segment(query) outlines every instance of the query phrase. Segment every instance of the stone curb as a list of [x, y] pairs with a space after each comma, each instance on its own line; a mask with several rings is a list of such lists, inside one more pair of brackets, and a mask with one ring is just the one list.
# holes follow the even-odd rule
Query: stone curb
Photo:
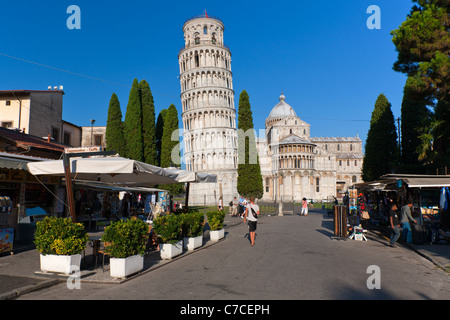
[[34, 285], [30, 285], [26, 286], [7, 292], [0, 294], [0, 300], [11, 300], [21, 295], [29, 293], [37, 290], [55, 285], [59, 283], [61, 281], [58, 279], [53, 279], [49, 280], [45, 280]]

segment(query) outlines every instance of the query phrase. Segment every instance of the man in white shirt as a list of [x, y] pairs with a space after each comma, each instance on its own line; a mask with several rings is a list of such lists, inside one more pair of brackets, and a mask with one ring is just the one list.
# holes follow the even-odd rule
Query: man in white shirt
[[249, 231], [250, 234], [251, 246], [254, 246], [255, 237], [255, 233], [257, 226], [257, 219], [260, 213], [259, 207], [258, 205], [254, 203], [256, 198], [252, 197], [251, 197], [249, 202], [246, 207], [246, 209], [244, 215], [244, 221], [245, 223], [247, 218], [248, 219]]

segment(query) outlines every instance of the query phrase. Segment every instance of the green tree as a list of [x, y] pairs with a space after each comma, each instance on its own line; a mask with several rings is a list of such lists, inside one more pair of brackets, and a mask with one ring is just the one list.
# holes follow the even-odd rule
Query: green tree
[[178, 115], [176, 107], [172, 103], [168, 109], [165, 117], [164, 118], [164, 124], [162, 140], [161, 155], [161, 167], [168, 167], [179, 164], [179, 158], [176, 158], [176, 155], [179, 155], [180, 148], [179, 144], [179, 140], [172, 139], [172, 135], [175, 135], [174, 131], [178, 129]]
[[[180, 164], [180, 143], [178, 135], [179, 132], [178, 129], [179, 124], [178, 119], [178, 113], [175, 105], [171, 104], [167, 110], [167, 112], [164, 118], [164, 122], [163, 135], [161, 141], [161, 167], [166, 168], [166, 167], [177, 166], [177, 168]], [[183, 190], [183, 185], [184, 184], [180, 183], [158, 186], [161, 188], [170, 191], [170, 193], [175, 195], [180, 194]]]
[[392, 173], [397, 169], [398, 163], [398, 153], [397, 136], [395, 122], [390, 103], [384, 94], [380, 94], [376, 100], [375, 107], [372, 113], [370, 124], [365, 146], [365, 156], [362, 168], [362, 177], [364, 181], [370, 181], [378, 179], [382, 175]]
[[161, 155], [162, 143], [162, 139], [164, 128], [164, 118], [167, 113], [167, 109], [162, 109], [164, 110], [161, 110], [158, 116], [156, 124], [156, 140], [157, 160], [157, 165], [161, 167]]
[[126, 145], [126, 157], [132, 159], [139, 161], [143, 161], [143, 149], [142, 126], [142, 114], [140, 97], [139, 90], [138, 80], [134, 79], [131, 90], [130, 89], [129, 99], [126, 112], [124, 124], [124, 134]]
[[397, 29], [390, 32], [393, 36], [392, 40], [396, 47], [398, 54], [397, 60], [394, 64], [394, 70], [408, 75], [412, 79], [410, 89], [424, 95], [428, 105], [434, 109], [433, 122], [428, 126], [422, 127], [421, 142], [421, 151], [428, 162], [433, 162], [436, 167], [450, 164], [450, 103], [449, 99], [450, 87], [450, 34], [449, 30], [450, 22], [450, 2], [446, 0], [413, 0], [415, 4], [407, 18]]
[[424, 95], [419, 94], [412, 88], [414, 85], [414, 78], [408, 78], [404, 88], [404, 94], [401, 109], [401, 173], [425, 173], [425, 169], [421, 154], [423, 153], [420, 147], [422, 142], [420, 138], [423, 128], [428, 127], [430, 123], [431, 115], [426, 103]]
[[156, 143], [155, 113], [154, 100], [148, 82], [145, 80], [141, 80], [139, 83], [140, 97], [142, 113], [142, 126], [143, 148], [143, 158], [144, 162], [150, 164], [154, 165], [158, 165]]
[[110, 100], [108, 111], [108, 115], [105, 135], [107, 148], [109, 150], [114, 150], [121, 156], [125, 156], [125, 144], [123, 130], [122, 114], [118, 97], [115, 93], [113, 93]]
[[263, 195], [263, 184], [258, 154], [257, 153], [255, 133], [253, 129], [253, 118], [248, 94], [244, 89], [240, 95], [239, 99], [238, 114], [238, 169], [237, 190], [239, 194], [249, 197], [261, 198]]

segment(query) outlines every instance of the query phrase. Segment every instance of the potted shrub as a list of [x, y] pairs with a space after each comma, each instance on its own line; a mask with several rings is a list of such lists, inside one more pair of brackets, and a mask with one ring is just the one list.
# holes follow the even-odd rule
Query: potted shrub
[[69, 218], [48, 217], [36, 223], [36, 227], [34, 243], [38, 252], [40, 253], [40, 262], [41, 270], [45, 272], [55, 272], [69, 274], [77, 269], [80, 270], [81, 258], [81, 254], [86, 247], [86, 244], [89, 238], [84, 226], [80, 223], [75, 223]]
[[202, 246], [203, 242], [203, 237], [204, 217], [203, 213], [196, 211], [192, 211], [180, 215], [182, 222], [182, 229], [183, 241], [184, 249], [190, 251]]
[[156, 218], [153, 222], [153, 229], [157, 235], [159, 240], [159, 244], [160, 252], [161, 259], [171, 259], [181, 254], [183, 250], [182, 231], [181, 233], [182, 225], [181, 215], [171, 214], [167, 215], [161, 215]]
[[225, 216], [225, 212], [222, 210], [220, 211], [211, 211], [206, 213], [208, 221], [208, 223], [210, 227], [210, 239], [213, 241], [217, 241], [223, 238], [224, 236], [224, 231], [223, 224]]
[[144, 266], [144, 257], [146, 245], [148, 237], [148, 225], [140, 219], [128, 219], [126, 220], [120, 220], [105, 228], [105, 231], [102, 237], [102, 241], [105, 242], [105, 251], [110, 254], [110, 275], [114, 278], [125, 278], [142, 270]]

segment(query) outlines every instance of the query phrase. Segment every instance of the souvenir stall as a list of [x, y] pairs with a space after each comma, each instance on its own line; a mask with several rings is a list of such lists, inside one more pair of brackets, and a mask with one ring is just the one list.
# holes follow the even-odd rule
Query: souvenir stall
[[27, 171], [27, 163], [34, 161], [41, 161], [42, 158], [12, 154], [0, 152], [0, 253], [5, 252], [12, 252], [14, 245], [20, 243], [28, 243], [32, 242], [36, 222], [42, 217], [52, 213], [55, 207], [56, 202], [49, 191], [54, 192], [56, 187], [61, 181], [58, 177], [41, 176], [39, 181]]
[[413, 234], [413, 242], [417, 244], [423, 243], [446, 244], [450, 244], [450, 212], [449, 207], [450, 196], [448, 191], [450, 186], [450, 176], [402, 174], [389, 174], [381, 177], [376, 181], [365, 185], [382, 185], [385, 196], [387, 209], [391, 201], [396, 202], [399, 208], [406, 204], [407, 200], [412, 199], [413, 203], [413, 207], [411, 210], [412, 216], [418, 223], [411, 226]]
[[167, 191], [155, 188], [119, 186], [107, 183], [90, 181], [75, 181], [73, 185], [75, 201], [76, 215], [77, 221], [84, 223], [88, 230], [101, 230], [113, 221], [129, 218], [134, 215], [144, 220], [152, 220], [151, 215], [155, 213], [159, 194], [166, 194]]
[[6, 196], [0, 196], [0, 254], [7, 252], [12, 252], [13, 248], [14, 236], [14, 227], [11, 226], [8, 221], [11, 214], [12, 208], [12, 202], [10, 197]]
[[388, 215], [391, 203], [397, 199], [398, 195], [398, 191], [395, 186], [397, 180], [393, 179], [385, 179], [382, 181], [380, 180], [356, 184], [354, 185], [357, 189], [359, 193], [358, 200], [362, 221], [362, 223], [368, 223], [371, 225], [376, 227], [388, 225]]

